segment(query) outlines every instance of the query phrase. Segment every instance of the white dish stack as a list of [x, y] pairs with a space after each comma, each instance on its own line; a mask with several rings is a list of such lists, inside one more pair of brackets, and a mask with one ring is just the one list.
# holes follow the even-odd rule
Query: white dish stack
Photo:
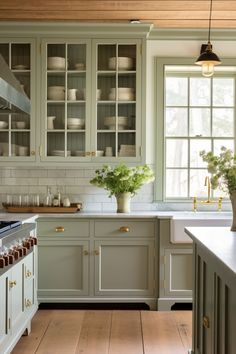
[[121, 157], [135, 157], [136, 155], [136, 146], [134, 145], [128, 145], [122, 144], [121, 143], [119, 152], [118, 156]]
[[118, 70], [131, 70], [133, 67], [133, 59], [129, 57], [110, 57], [108, 61], [108, 68], [112, 70], [116, 70], [116, 65]]
[[[104, 125], [107, 126], [109, 130], [115, 130], [116, 128], [116, 117], [114, 116], [110, 116], [112, 117], [105, 117], [104, 120]], [[117, 117], [118, 121], [118, 130], [124, 130], [128, 125], [128, 117], [123, 116], [119, 116]]]
[[129, 101], [133, 101], [135, 99], [134, 88], [130, 87], [119, 87], [117, 88], [111, 88], [109, 93], [108, 95], [108, 99], [113, 101], [116, 100], [116, 94], [117, 96], [117, 100]]
[[[65, 157], [65, 151], [63, 150], [52, 150], [51, 152], [51, 156]], [[67, 156], [71, 156], [71, 151], [69, 150], [67, 150]]]

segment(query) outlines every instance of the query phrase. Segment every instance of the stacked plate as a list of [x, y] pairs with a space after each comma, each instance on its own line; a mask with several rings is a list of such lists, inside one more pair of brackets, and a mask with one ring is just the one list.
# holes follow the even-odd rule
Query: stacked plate
[[[65, 157], [65, 151], [63, 150], [52, 150], [51, 152], [51, 156], [56, 156]], [[67, 156], [71, 156], [71, 151], [69, 150], [67, 150]]]
[[67, 118], [67, 125], [68, 129], [73, 130], [77, 130], [75, 129], [81, 130], [79, 129], [84, 129], [85, 125], [85, 119], [79, 118]]
[[117, 99], [120, 100], [128, 101], [132, 101], [135, 99], [134, 88], [126, 87], [120, 87], [116, 88], [111, 88], [108, 97], [108, 99], [114, 101], [112, 100], [116, 100], [116, 93], [117, 95]]
[[112, 70], [116, 70], [116, 63], [117, 65], [118, 70], [131, 70], [133, 67], [133, 59], [129, 57], [110, 57], [108, 61], [108, 68]]
[[48, 70], [65, 70], [66, 66], [66, 59], [62, 57], [58, 57], [54, 56], [56, 57], [48, 57], [47, 60], [47, 66]]
[[122, 157], [132, 157], [136, 156], [136, 146], [134, 145], [126, 145], [122, 144], [120, 145], [119, 156]]
[[[112, 117], [105, 117], [104, 120], [104, 125], [108, 127], [109, 130], [115, 130], [116, 128], [116, 117], [114, 116], [110, 116]], [[128, 117], [123, 116], [119, 116], [117, 117], [118, 121], [118, 130], [124, 130], [128, 125]]]

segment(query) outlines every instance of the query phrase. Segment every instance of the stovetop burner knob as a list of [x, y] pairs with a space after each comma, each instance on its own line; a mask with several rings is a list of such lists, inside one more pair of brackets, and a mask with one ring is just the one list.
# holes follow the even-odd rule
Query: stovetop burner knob
[[0, 260], [0, 268], [4, 268], [5, 266], [5, 261], [3, 257], [1, 255]]

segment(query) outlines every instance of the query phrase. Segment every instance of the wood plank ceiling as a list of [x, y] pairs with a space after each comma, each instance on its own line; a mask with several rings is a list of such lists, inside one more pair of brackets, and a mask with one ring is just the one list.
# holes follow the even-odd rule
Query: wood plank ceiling
[[[0, 21], [8, 20], [27, 21], [67, 21], [90, 22], [102, 22], [127, 23], [132, 19], [138, 19], [142, 22], [147, 23], [153, 23], [155, 27], [168, 28], [204, 28], [208, 27], [210, 0], [144, 0], [140, 1], [130, 0], [45, 0], [0, 0]], [[212, 23], [212, 28], [236, 28], [236, 0], [213, 0]]]

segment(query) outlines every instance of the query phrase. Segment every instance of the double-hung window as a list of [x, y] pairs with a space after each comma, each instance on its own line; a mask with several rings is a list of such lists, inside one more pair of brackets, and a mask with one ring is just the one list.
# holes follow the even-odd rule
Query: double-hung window
[[[163, 174], [162, 185], [162, 192], [163, 200], [185, 200], [197, 196], [206, 195], [206, 189], [204, 192], [204, 180], [208, 173], [205, 164], [199, 154], [200, 150], [212, 151], [217, 154], [220, 152], [221, 145], [234, 150], [235, 126], [235, 96], [236, 74], [234, 67], [222, 67], [215, 73], [213, 77], [207, 78], [202, 76], [199, 68], [192, 65], [169, 65], [167, 64], [163, 66], [163, 92], [161, 112], [158, 106], [158, 119], [162, 119], [163, 138], [162, 163]], [[219, 191], [214, 191], [212, 197], [219, 195]]]

